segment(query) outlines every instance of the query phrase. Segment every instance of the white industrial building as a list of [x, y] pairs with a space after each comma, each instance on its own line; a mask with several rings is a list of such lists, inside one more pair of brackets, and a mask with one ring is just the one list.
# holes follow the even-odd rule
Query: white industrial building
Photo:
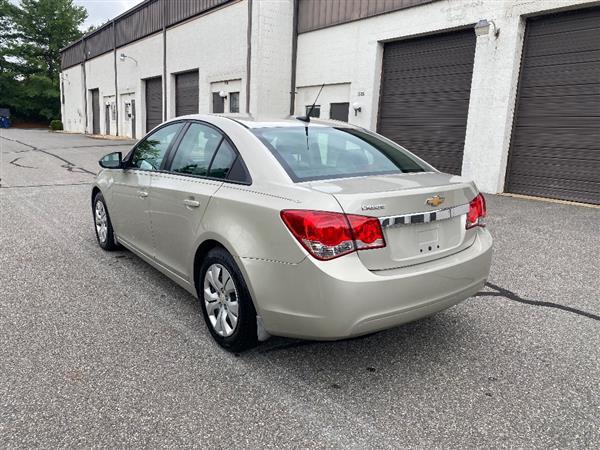
[[323, 83], [315, 114], [360, 125], [390, 137], [444, 171], [472, 177], [485, 193], [507, 192], [600, 204], [600, 2], [587, 0], [147, 0], [62, 51], [62, 120], [67, 131], [140, 137], [163, 120], [186, 114], [210, 112], [271, 117], [305, 113]]

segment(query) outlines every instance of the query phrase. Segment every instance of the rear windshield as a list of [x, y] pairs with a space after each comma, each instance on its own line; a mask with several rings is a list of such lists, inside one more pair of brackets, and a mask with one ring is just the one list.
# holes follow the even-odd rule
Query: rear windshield
[[254, 134], [267, 146], [295, 182], [335, 178], [431, 171], [400, 147], [387, 142], [370, 133], [360, 130], [348, 128], [320, 127], [308, 127], [308, 140], [303, 126], [296, 127], [275, 127], [251, 129]]

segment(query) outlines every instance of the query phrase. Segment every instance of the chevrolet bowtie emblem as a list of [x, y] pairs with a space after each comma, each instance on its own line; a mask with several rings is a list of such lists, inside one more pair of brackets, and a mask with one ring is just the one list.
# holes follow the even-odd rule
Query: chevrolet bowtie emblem
[[429, 205], [433, 207], [436, 207], [440, 205], [444, 202], [445, 198], [438, 195], [434, 195], [433, 197], [427, 199], [426, 202]]

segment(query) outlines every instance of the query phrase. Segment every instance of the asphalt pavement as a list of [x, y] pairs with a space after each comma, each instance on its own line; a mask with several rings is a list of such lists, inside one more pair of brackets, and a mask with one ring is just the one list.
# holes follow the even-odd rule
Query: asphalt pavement
[[96, 245], [90, 206], [90, 183], [98, 169], [97, 160], [109, 151], [127, 151], [133, 142], [100, 140], [78, 135], [11, 129], [0, 132], [0, 447], [172, 447], [195, 446], [221, 448], [294, 447], [379, 448], [402, 447], [600, 447], [600, 209], [488, 195], [488, 226], [496, 241], [490, 283], [482, 293], [434, 317], [358, 339], [324, 343], [275, 338], [240, 356], [227, 353], [214, 344], [202, 320], [200, 306], [191, 295], [127, 251], [106, 253]]

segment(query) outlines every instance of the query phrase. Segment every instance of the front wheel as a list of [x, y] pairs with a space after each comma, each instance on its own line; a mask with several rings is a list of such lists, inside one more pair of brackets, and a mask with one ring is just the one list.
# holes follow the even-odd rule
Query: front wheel
[[202, 307], [204, 318], [211, 334], [218, 344], [227, 350], [237, 352], [251, 348], [257, 345], [257, 333], [256, 312], [246, 284], [239, 269], [231, 255], [222, 248], [213, 248], [207, 255], [202, 264], [197, 282], [197, 286]]
[[119, 249], [119, 245], [115, 242], [114, 232], [106, 204], [102, 193], [98, 192], [94, 198], [93, 203], [93, 211], [95, 230], [98, 243], [100, 247], [107, 251], [111, 251]]

